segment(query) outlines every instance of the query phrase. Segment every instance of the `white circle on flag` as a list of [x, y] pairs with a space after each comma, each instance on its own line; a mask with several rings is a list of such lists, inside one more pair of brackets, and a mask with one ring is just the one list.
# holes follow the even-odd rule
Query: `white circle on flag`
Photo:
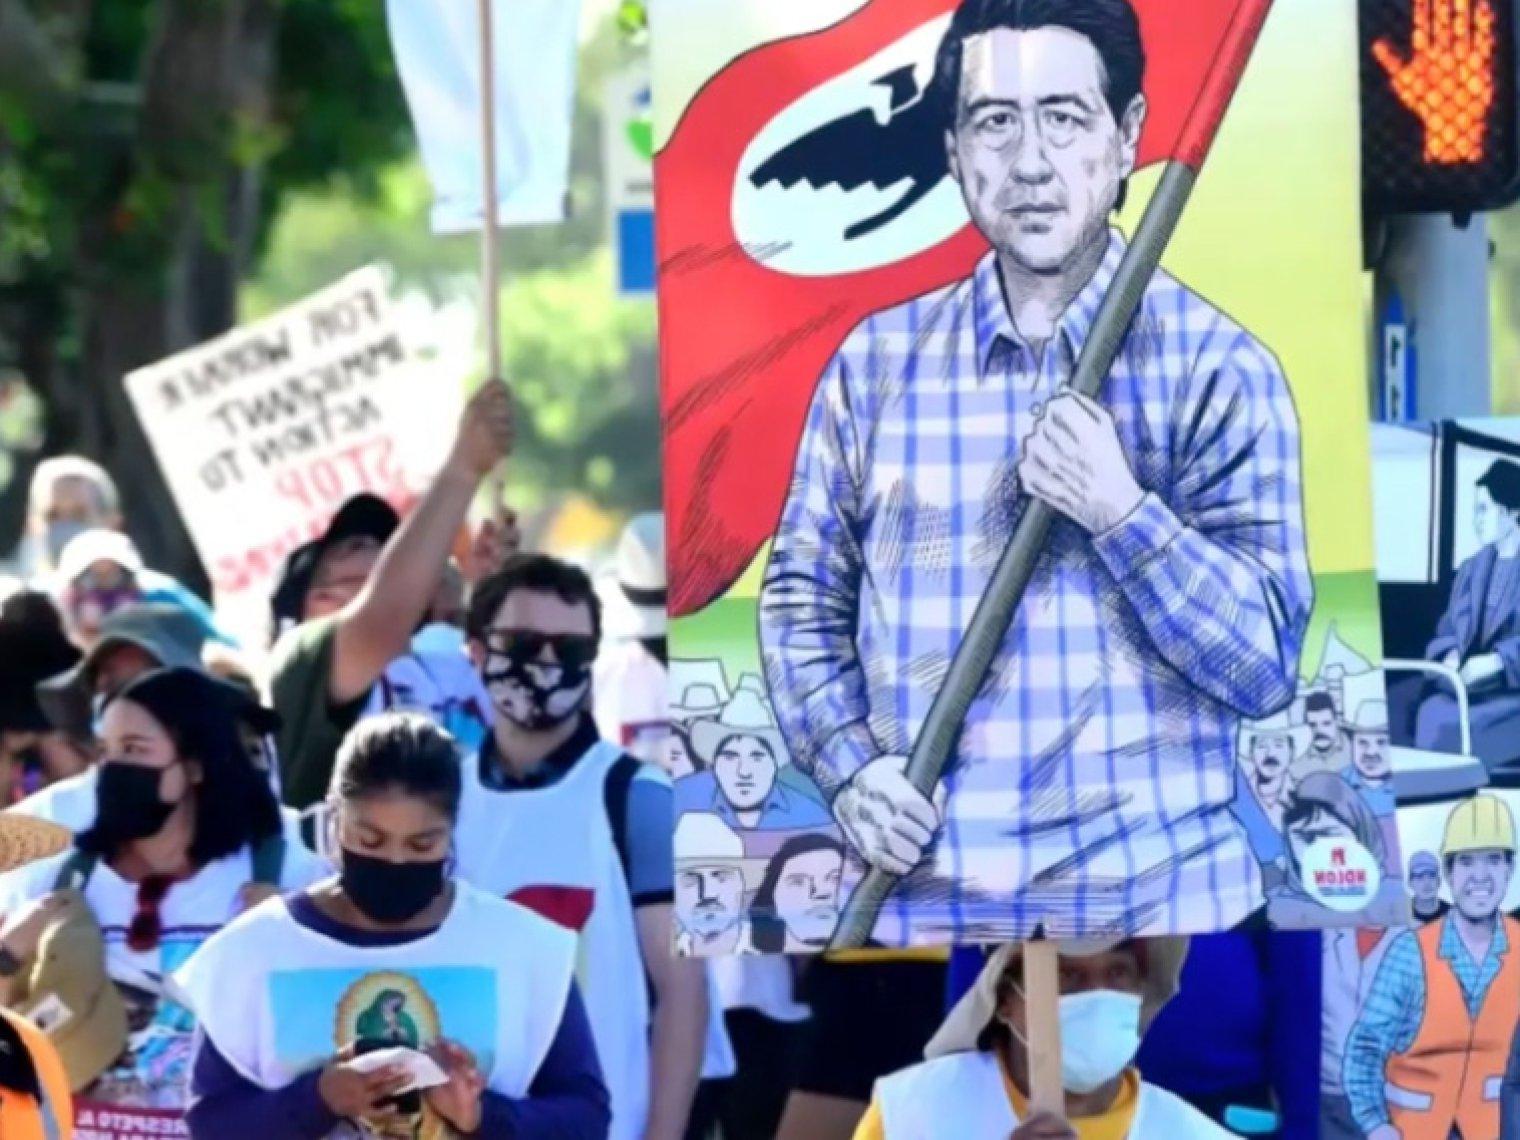
[[[947, 14], [915, 29], [864, 62], [818, 86], [779, 112], [752, 140], [739, 164], [730, 208], [735, 237], [753, 260], [780, 272], [799, 277], [826, 277], [875, 269], [907, 259], [952, 237], [970, 221], [958, 185], [946, 174], [914, 201], [916, 181], [910, 174], [882, 186], [862, 180], [865, 170], [841, 170], [840, 152], [876, 161], [875, 173], [894, 169], [891, 124], [912, 113], [932, 78], [936, 52], [951, 17]], [[755, 174], [779, 159], [789, 171], [784, 178], [768, 178], [756, 186]], [[943, 148], [943, 134], [935, 130], [932, 145]], [[845, 137], [860, 145], [835, 145]]]

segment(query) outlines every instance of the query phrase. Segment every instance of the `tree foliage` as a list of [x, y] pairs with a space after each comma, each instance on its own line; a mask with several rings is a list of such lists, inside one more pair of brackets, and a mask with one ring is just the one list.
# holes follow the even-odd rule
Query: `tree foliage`
[[[504, 364], [525, 412], [513, 471], [518, 505], [529, 506], [557, 493], [580, 492], [613, 509], [643, 509], [659, 503], [659, 425], [656, 390], [653, 304], [620, 299], [615, 295], [602, 170], [603, 90], [610, 75], [629, 62], [630, 53], [610, 19], [581, 50], [571, 173], [571, 213], [565, 224], [503, 231], [501, 301]], [[360, 265], [378, 261], [393, 269], [398, 290], [421, 290], [436, 304], [478, 299], [480, 254], [477, 236], [435, 237], [428, 230], [429, 186], [415, 155], [377, 171], [370, 194], [359, 196], [341, 183], [287, 198], [257, 271], [243, 292], [245, 314], [253, 317], [290, 304]]]

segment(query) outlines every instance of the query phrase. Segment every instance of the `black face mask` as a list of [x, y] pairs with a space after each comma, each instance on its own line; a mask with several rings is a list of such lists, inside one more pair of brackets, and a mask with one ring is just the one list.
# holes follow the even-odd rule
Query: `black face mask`
[[93, 831], [108, 843], [123, 844], [153, 836], [161, 830], [177, 806], [161, 799], [161, 789], [164, 775], [169, 769], [148, 768], [118, 761], [106, 761], [100, 765], [97, 786], [97, 817]]
[[359, 854], [346, 847], [342, 848], [340, 883], [345, 894], [357, 909], [369, 919], [381, 925], [400, 925], [416, 917], [443, 891], [446, 861], [396, 863]]
[[[558, 727], [580, 714], [591, 680], [589, 666], [571, 666], [521, 661], [509, 655], [493, 653], [488, 657], [483, 678], [495, 706], [504, 718], [525, 731], [540, 732]], [[535, 675], [545, 673], [557, 678], [553, 684], [545, 684]], [[511, 695], [504, 697], [502, 689]]]

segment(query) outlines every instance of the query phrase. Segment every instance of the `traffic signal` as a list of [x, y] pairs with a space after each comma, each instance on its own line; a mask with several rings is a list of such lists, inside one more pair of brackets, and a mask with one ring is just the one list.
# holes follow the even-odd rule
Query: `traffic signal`
[[1520, 198], [1520, 131], [1517, 127], [1517, 0], [1359, 0], [1362, 103], [1363, 197], [1368, 209], [1381, 213], [1451, 212], [1470, 213], [1504, 206]]

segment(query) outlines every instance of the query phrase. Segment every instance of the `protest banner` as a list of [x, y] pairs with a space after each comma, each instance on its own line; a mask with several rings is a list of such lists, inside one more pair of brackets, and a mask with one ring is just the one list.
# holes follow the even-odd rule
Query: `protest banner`
[[[723, 825], [678, 828], [677, 865], [765, 862], [723, 914], [676, 912], [691, 953], [823, 950], [839, 933], [841, 908], [870, 869], [892, 877], [869, 940], [884, 947], [1018, 939], [1138, 936], [1225, 930], [1260, 913], [1280, 929], [1392, 921], [1406, 904], [1396, 840], [1384, 825], [1387, 745], [1371, 537], [1360, 267], [1355, 11], [1304, 0], [1277, 0], [1190, 200], [1179, 192], [1208, 152], [1198, 108], [1215, 103], [1258, 5], [1236, 1], [974, 4], [943, 0], [778, 6], [660, 0], [651, 8], [656, 130], [656, 209], [673, 661], [720, 661], [723, 707], [680, 721], [677, 747], [694, 765], [676, 784], [677, 809]], [[966, 708], [950, 720], [943, 779], [916, 788], [910, 761], [1007, 549], [1022, 541], [1033, 555], [1007, 629], [991, 638], [990, 676], [958, 677]], [[1020, 525], [1042, 512], [1052, 521], [1031, 545]], [[1366, 748], [1371, 781], [1347, 758], [1354, 739]], [[1154, 277], [1132, 254], [1165, 246]], [[1071, 392], [1104, 357], [1093, 396]], [[1333, 727], [1323, 750], [1310, 727], [1328, 713]]]
[[74, 1140], [170, 1140], [190, 1137], [190, 1132], [182, 1111], [165, 1111], [129, 1106], [100, 1104], [86, 1099], [76, 1099]]
[[427, 377], [413, 365], [402, 327], [391, 312], [384, 275], [378, 267], [367, 267], [288, 309], [127, 376], [127, 390], [212, 582], [217, 607], [234, 633], [255, 645], [267, 638], [269, 595], [282, 562], [293, 549], [319, 535], [338, 506], [359, 491], [375, 492], [404, 509], [441, 463], [460, 404], [458, 377]]

